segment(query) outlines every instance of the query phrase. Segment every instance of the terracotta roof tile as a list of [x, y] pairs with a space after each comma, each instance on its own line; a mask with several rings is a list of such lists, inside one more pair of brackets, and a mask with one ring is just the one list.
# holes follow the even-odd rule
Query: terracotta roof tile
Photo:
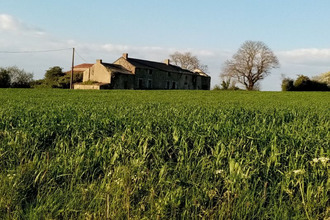
[[84, 63], [82, 64], [80, 64], [73, 67], [75, 68], [89, 68], [93, 66], [95, 64]]

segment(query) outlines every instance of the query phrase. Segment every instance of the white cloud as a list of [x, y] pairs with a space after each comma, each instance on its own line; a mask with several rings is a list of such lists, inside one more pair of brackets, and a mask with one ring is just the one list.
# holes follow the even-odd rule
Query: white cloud
[[330, 62], [330, 49], [304, 48], [303, 49], [299, 49], [287, 51], [281, 51], [277, 53], [281, 63], [281, 60], [283, 63], [299, 65], [310, 66], [329, 66]]
[[26, 24], [10, 15], [6, 14], [0, 14], [0, 31], [4, 31], [15, 32], [21, 34], [31, 34], [31, 33], [35, 35], [42, 35], [45, 33], [39, 28], [37, 28]]
[[[219, 49], [209, 50], [197, 48], [171, 48], [151, 45], [141, 46], [137, 46], [126, 44], [103, 43], [81, 42], [70, 39], [60, 39], [59, 36], [52, 36], [46, 32], [40, 31], [41, 29], [32, 25], [25, 23], [10, 15], [4, 14], [0, 14], [0, 51], [23, 51], [46, 50], [54, 50], [75, 47], [78, 54], [75, 59], [76, 64], [86, 62], [93, 63], [97, 59], [102, 59], [106, 62], [113, 62], [124, 53], [128, 53], [130, 57], [153, 60], [154, 61], [162, 61], [167, 58], [176, 51], [185, 52], [190, 52], [198, 57], [204, 65], [208, 65], [210, 74], [212, 78], [212, 86], [220, 83], [219, 75], [223, 64], [226, 60], [231, 58], [235, 51], [231, 51]], [[330, 70], [330, 49], [304, 48], [295, 50], [279, 51], [274, 51], [280, 60], [281, 67], [271, 72], [273, 73], [261, 83], [263, 90], [280, 90], [281, 78], [281, 74], [283, 73], [290, 77], [294, 78], [299, 74], [303, 74], [311, 77]], [[0, 53], [0, 67], [15, 65], [28, 71], [33, 72], [36, 79], [42, 78], [46, 70], [53, 66], [62, 66], [65, 70], [70, 69], [72, 52], [69, 50], [56, 52], [47, 53], [15, 54]]]
[[0, 14], [0, 29], [5, 30], [15, 30], [20, 26], [19, 21], [18, 23], [15, 19], [14, 20], [12, 16], [5, 14]]

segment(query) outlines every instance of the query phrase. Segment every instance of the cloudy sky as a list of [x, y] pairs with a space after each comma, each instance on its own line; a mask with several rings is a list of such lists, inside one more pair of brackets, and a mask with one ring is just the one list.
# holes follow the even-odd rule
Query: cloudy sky
[[270, 47], [278, 57], [280, 62], [280, 68], [273, 70], [271, 75], [261, 83], [262, 90], [280, 90], [281, 79], [282, 75], [294, 78], [301, 73], [311, 77], [330, 70], [330, 12], [330, 0], [324, 0], [202, 0], [128, 0], [124, 1], [114, 0], [70, 0], [45, 1], [39, 0], [0, 0], [0, 67], [15, 65], [29, 72], [33, 72], [35, 80], [43, 77], [46, 70], [53, 66], [60, 66], [65, 70], [69, 70], [71, 65], [72, 47], [76, 49], [75, 63], [94, 63], [96, 59], [101, 59], [105, 62], [113, 62], [123, 53], [128, 53], [130, 57], [162, 61], [175, 51], [185, 52], [190, 51], [199, 58], [203, 64], [208, 65], [210, 74], [212, 78], [212, 86], [221, 82], [219, 76], [223, 63], [233, 55], [245, 40], [262, 41]]

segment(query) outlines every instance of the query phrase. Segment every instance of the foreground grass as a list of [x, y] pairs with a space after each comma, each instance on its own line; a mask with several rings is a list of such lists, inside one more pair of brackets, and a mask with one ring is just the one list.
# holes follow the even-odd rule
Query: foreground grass
[[95, 219], [106, 218], [159, 219], [180, 218], [259, 219], [330, 219], [330, 147], [330, 110], [329, 93], [232, 92], [194, 91], [79, 91], [57, 90], [0, 90], [0, 219]]

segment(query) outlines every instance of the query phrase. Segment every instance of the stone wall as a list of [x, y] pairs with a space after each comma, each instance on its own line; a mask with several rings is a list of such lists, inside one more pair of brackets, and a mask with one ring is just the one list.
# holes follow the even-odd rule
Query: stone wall
[[152, 69], [138, 69], [137, 67], [135, 74], [135, 89], [206, 89], [210, 90], [210, 78], [196, 75], [182, 73], [172, 72], [166, 72], [158, 70]]
[[96, 81], [102, 83], [111, 83], [111, 75], [109, 71], [102, 65], [102, 60], [97, 60], [96, 64], [95, 64], [90, 68], [88, 70], [84, 71], [83, 77], [83, 81]]
[[117, 74], [113, 74], [111, 81], [110, 88], [113, 89], [134, 89], [134, 80], [135, 76], [133, 75], [125, 74], [115, 73]]
[[86, 85], [78, 84], [74, 84], [74, 89], [86, 90], [90, 90], [92, 89], [96, 90], [100, 90], [100, 85]]
[[121, 57], [115, 61], [114, 64], [120, 65], [126, 69], [133, 73], [136, 71], [135, 68], [136, 70], [135, 66], [134, 66], [127, 61], [124, 57]]

